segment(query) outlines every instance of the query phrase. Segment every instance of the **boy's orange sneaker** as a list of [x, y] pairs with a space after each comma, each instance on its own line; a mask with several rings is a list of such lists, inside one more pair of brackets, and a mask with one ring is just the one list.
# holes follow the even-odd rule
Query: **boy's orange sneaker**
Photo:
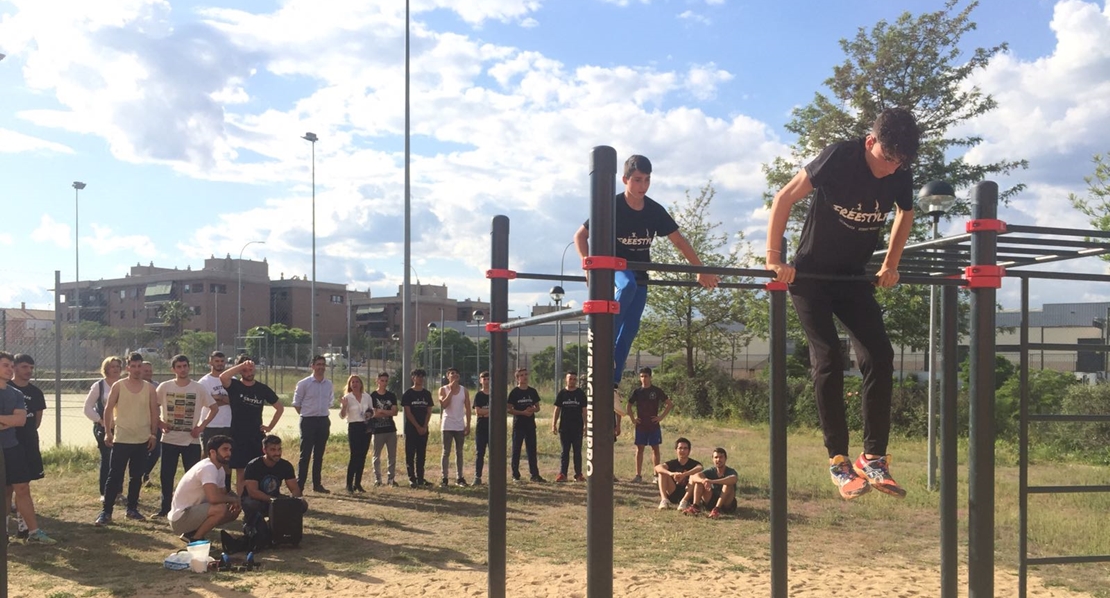
[[567, 480], [567, 476], [562, 473], [558, 473], [555, 479], [555, 482], [559, 483], [566, 482]]
[[886, 455], [873, 459], [867, 459], [862, 452], [852, 468], [860, 476], [865, 479], [869, 485], [879, 491], [897, 498], [905, 498], [906, 492], [892, 477], [889, 470], [890, 455]]
[[830, 462], [830, 474], [833, 482], [839, 489], [840, 495], [846, 500], [852, 500], [868, 492], [870, 487], [866, 479], [861, 477], [854, 471], [851, 463], [846, 455], [836, 455]]

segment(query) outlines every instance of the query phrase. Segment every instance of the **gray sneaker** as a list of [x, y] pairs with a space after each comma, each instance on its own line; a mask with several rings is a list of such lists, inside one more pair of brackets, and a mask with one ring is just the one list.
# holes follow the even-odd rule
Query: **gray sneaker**
[[29, 543], [35, 543], [45, 545], [52, 545], [56, 544], [56, 540], [52, 539], [40, 529], [38, 529], [26, 536], [26, 541]]
[[638, 484], [643, 482], [641, 475], [637, 475], [633, 478], [632, 478], [631, 482], [634, 483]]

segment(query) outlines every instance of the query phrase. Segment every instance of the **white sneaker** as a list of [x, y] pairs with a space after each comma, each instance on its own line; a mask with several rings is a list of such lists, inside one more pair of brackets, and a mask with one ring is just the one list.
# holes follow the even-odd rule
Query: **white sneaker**
[[682, 500], [681, 500], [677, 507], [677, 510], [682, 511], [683, 511], [690, 506], [690, 502], [684, 499]]
[[676, 506], [667, 499], [661, 499], [661, 500], [658, 506], [658, 510], [665, 510], [669, 508]]

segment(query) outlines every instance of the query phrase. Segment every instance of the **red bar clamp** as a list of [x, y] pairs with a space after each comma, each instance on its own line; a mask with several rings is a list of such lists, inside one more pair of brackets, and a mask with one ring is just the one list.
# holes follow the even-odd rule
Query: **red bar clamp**
[[970, 233], [979, 232], [990, 232], [1007, 233], [1006, 222], [996, 219], [977, 219], [966, 222], [966, 232]]
[[499, 332], [507, 332], [501, 329], [502, 324], [497, 322], [488, 322], [485, 326], [486, 331], [490, 333]]
[[619, 302], [615, 301], [595, 300], [586, 300], [582, 304], [584, 314], [618, 314], [620, 310]]
[[490, 269], [486, 271], [486, 278], [491, 279], [497, 279], [502, 278], [511, 280], [516, 278], [516, 272], [508, 269]]
[[765, 289], [769, 291], [788, 291], [788, 284], [784, 282], [772, 281], [765, 284]]
[[968, 288], [1000, 288], [1002, 285], [1002, 279], [1006, 276], [1004, 267], [1000, 266], [980, 265], [975, 266], [967, 266], [965, 269], [965, 277]]
[[585, 270], [596, 270], [600, 269], [617, 270], [627, 270], [627, 259], [611, 256], [588, 256], [582, 259], [582, 268]]

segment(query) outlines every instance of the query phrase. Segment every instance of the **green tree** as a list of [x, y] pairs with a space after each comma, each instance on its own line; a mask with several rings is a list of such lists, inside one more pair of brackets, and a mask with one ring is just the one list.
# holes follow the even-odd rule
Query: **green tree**
[[[551, 382], [554, 376], [555, 352], [555, 346], [549, 346], [531, 356], [530, 371], [535, 380]], [[564, 346], [562, 358], [562, 372], [564, 373], [576, 370], [578, 365], [578, 345]], [[581, 350], [583, 356], [587, 350], [584, 346]], [[585, 370], [585, 362], [581, 365]], [[579, 372], [580, 377], [583, 377], [583, 373]]]
[[[1096, 229], [1102, 231], [1110, 231], [1110, 154], [1096, 154], [1092, 160], [1095, 166], [1094, 173], [1084, 179], [1088, 186], [1088, 197], [1081, 197], [1074, 194], [1069, 194], [1069, 200], [1075, 208], [1088, 217], [1090, 224]], [[1110, 261], [1110, 253], [1099, 256], [1104, 260]]]
[[475, 368], [480, 364], [488, 368], [488, 340], [483, 351], [480, 343], [476, 345], [473, 340], [457, 330], [449, 328], [445, 330], [439, 328], [429, 331], [427, 341], [418, 342], [414, 348], [413, 363], [423, 363], [426, 355], [430, 363], [424, 365], [430, 376], [428, 384], [432, 384], [432, 376], [445, 373], [439, 371], [440, 358], [442, 345], [442, 362], [444, 370], [451, 367], [458, 369], [464, 381], [477, 376]]
[[[258, 326], [248, 329], [246, 333], [246, 346], [248, 354], [256, 358], [268, 356], [276, 360], [292, 360], [301, 362], [294, 364], [299, 366], [304, 364], [310, 356], [310, 350], [311, 336], [309, 332], [295, 327], [291, 328], [281, 323], [276, 323], [269, 326]], [[297, 346], [304, 346], [302, 350]]]
[[185, 355], [190, 359], [194, 372], [203, 372], [203, 365], [208, 362], [208, 355], [214, 348], [216, 344], [216, 336], [214, 332], [185, 331], [177, 340], [177, 344], [179, 352]]
[[184, 327], [191, 319], [193, 315], [193, 311], [191, 307], [180, 301], [174, 300], [166, 303], [162, 306], [159, 315], [166, 329], [172, 337], [177, 337], [181, 335]]
[[[655, 280], [683, 283], [688, 286], [652, 286], [639, 334], [634, 343], [634, 349], [641, 349], [655, 355], [682, 352], [684, 356], [684, 368], [688, 377], [696, 375], [696, 362], [727, 356], [731, 346], [727, 325], [743, 321], [744, 305], [750, 301], [750, 293], [735, 289], [707, 290], [696, 284], [694, 275], [681, 273], [652, 273]], [[741, 250], [743, 242], [741, 234], [734, 239], [718, 231], [721, 223], [708, 221], [708, 212], [716, 192], [710, 182], [701, 188], [697, 196], [692, 196], [688, 190], [684, 201], [676, 206], [672, 214], [681, 231], [706, 266], [742, 268]], [[685, 264], [685, 259], [672, 243], [663, 242], [652, 245], [652, 260], [658, 263]], [[745, 282], [730, 280], [725, 282]]]

